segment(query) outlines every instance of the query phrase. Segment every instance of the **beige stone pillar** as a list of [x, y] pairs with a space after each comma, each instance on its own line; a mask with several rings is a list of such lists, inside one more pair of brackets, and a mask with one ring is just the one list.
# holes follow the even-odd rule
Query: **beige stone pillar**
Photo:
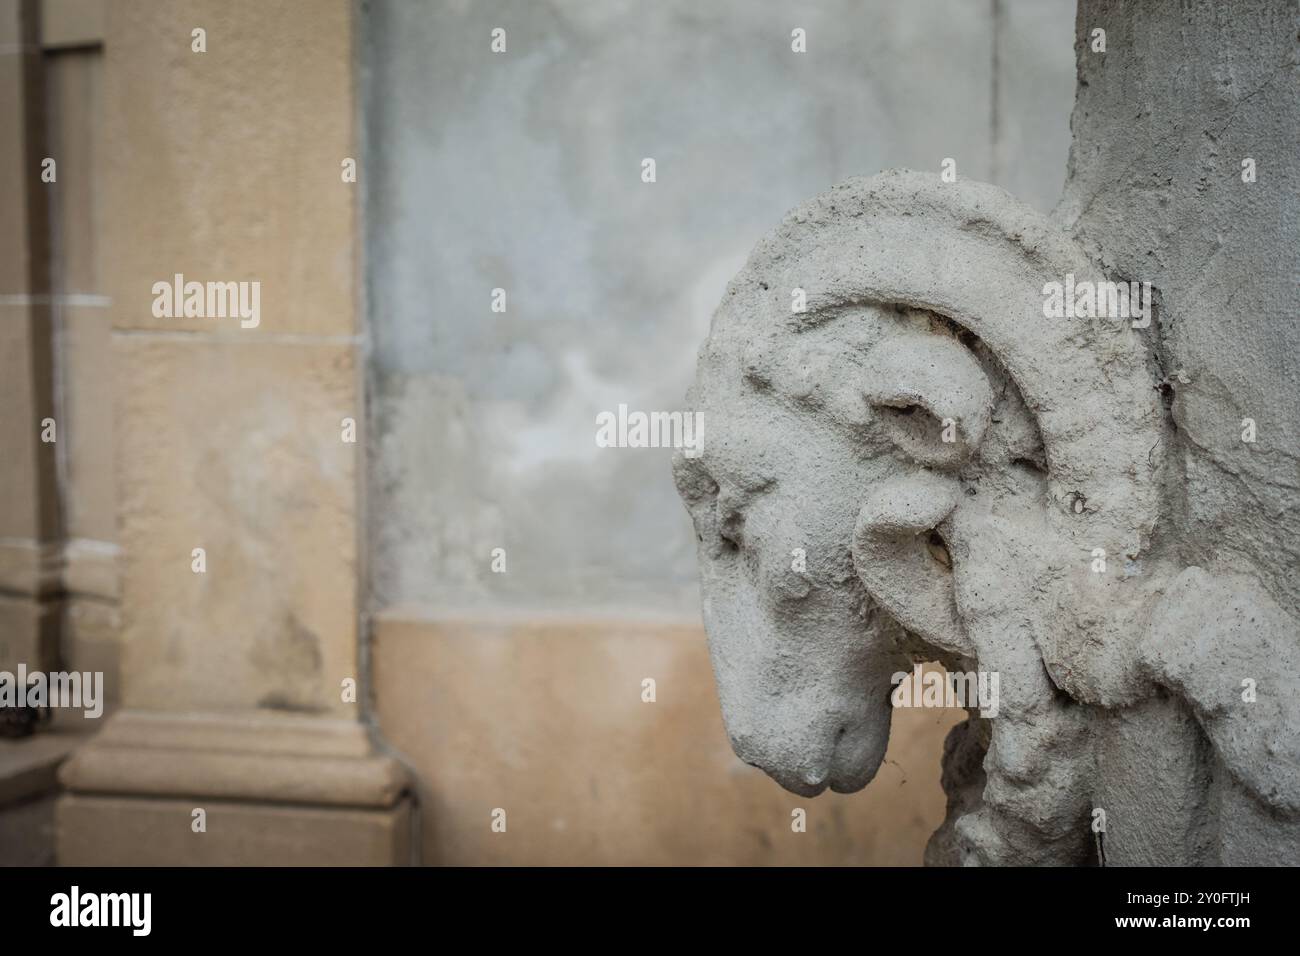
[[[408, 784], [400, 764], [377, 752], [368, 730], [359, 640], [360, 486], [363, 470], [358, 185], [343, 181], [343, 162], [357, 156], [352, 6], [345, 0], [300, 5], [212, 0], [197, 3], [110, 3], [104, 41], [101, 260], [113, 318], [117, 519], [122, 587], [122, 711], [63, 767], [58, 857], [69, 864], [390, 864], [410, 860]], [[153, 285], [183, 281], [260, 283], [258, 325], [235, 317], [157, 316]], [[345, 419], [356, 421], [357, 442], [345, 441]]]

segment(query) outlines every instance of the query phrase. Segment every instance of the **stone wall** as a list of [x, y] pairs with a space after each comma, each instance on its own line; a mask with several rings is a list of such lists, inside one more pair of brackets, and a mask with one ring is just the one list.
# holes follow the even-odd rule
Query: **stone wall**
[[[693, 539], [675, 498], [663, 451], [596, 449], [594, 418], [601, 410], [679, 408], [713, 309], [756, 238], [805, 197], [847, 177], [897, 166], [937, 170], [944, 157], [955, 158], [959, 176], [995, 182], [1047, 211], [1059, 196], [1069, 142], [1071, 3], [860, 3], [839, 0], [794, 12], [781, 3], [371, 4], [363, 13], [367, 176], [367, 278], [371, 326], [371, 591], [377, 608], [630, 607], [695, 614]], [[507, 550], [509, 573], [493, 575], [489, 555], [496, 546]], [[791, 53], [791, 29], [807, 30], [808, 53]], [[488, 50], [493, 27], [507, 29], [504, 55]], [[641, 161], [655, 158], [657, 183], [641, 182]], [[491, 311], [495, 288], [506, 292], [506, 312]]]

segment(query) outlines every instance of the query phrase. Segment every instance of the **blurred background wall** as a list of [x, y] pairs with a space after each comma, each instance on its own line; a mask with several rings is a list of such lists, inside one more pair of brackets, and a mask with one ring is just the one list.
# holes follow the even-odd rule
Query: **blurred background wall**
[[[938, 755], [954, 712], [898, 711], [886, 765], [863, 794], [797, 799], [733, 757], [723, 731], [699, 618], [692, 536], [661, 449], [597, 449], [597, 412], [680, 409], [713, 308], [754, 242], [798, 202], [845, 178], [899, 165], [936, 171], [951, 156], [959, 176], [989, 180], [1047, 211], [1064, 181], [1074, 77], [1070, 0], [529, 2], [351, 2], [0, 0], [0, 123], [18, 135], [0, 137], [5, 459], [0, 477], [0, 670], [23, 661], [105, 672], [110, 702], [125, 709], [89, 749], [81, 726], [0, 743], [0, 863], [51, 858], [54, 771], [71, 750], [84, 758], [64, 777], [63, 856], [79, 862], [389, 860], [409, 837], [430, 863], [915, 863], [942, 814]], [[198, 279], [261, 280], [263, 323], [251, 331], [150, 315], [151, 283], [177, 272]], [[410, 836], [392, 769], [373, 754], [390, 750], [410, 769], [420, 824]], [[198, 840], [189, 829], [195, 793], [233, 821]], [[356, 416], [362, 444], [339, 444], [340, 419]], [[192, 574], [191, 547], [206, 545], [212, 570]], [[40, 182], [39, 160], [58, 155], [58, 183]], [[60, 441], [43, 444], [37, 422], [56, 417]], [[339, 179], [344, 158], [358, 159], [356, 184]], [[793, 809], [807, 810], [807, 833], [791, 832]], [[355, 704], [337, 689], [354, 678], [363, 688]], [[656, 183], [641, 182], [642, 159], [656, 160]], [[807, 53], [791, 51], [793, 29], [806, 30]], [[194, 28], [206, 30], [207, 51], [192, 51]], [[489, 48], [496, 27], [505, 30], [505, 53]]]
[[[943, 818], [938, 759], [953, 713], [898, 711], [888, 761], [865, 794], [800, 801], [733, 757], [722, 728], [699, 621], [693, 534], [671, 482], [668, 450], [597, 448], [594, 422], [602, 410], [680, 410], [713, 309], [753, 244], [799, 202], [847, 177], [899, 166], [936, 171], [951, 156], [960, 176], [993, 181], [1046, 212], [1064, 181], [1073, 90], [1073, 4], [1067, 0], [926, 0], [915, 2], [479, 2], [362, 5], [370, 424], [368, 538], [376, 705], [382, 732], [415, 766], [423, 795], [425, 857], [444, 862], [919, 863], [925, 839]], [[791, 809], [807, 805], [809, 833], [791, 834]], [[494, 807], [508, 810], [508, 836], [487, 828]], [[641, 701], [643, 679], [656, 680], [656, 703]], [[655, 159], [656, 182], [642, 182], [642, 159]], [[807, 53], [792, 52], [793, 29], [805, 30]], [[505, 52], [490, 51], [493, 29], [504, 29]], [[504, 291], [505, 311], [493, 311], [494, 290]]]

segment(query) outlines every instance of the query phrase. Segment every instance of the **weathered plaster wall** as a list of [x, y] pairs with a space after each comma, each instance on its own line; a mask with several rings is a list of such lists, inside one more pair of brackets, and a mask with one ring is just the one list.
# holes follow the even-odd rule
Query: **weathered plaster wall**
[[[366, 6], [368, 274], [372, 343], [372, 553], [374, 606], [646, 606], [695, 613], [693, 541], [668, 477], [665, 451], [596, 448], [594, 418], [601, 409], [679, 409], [712, 309], [756, 238], [798, 201], [847, 176], [897, 166], [937, 170], [943, 157], [955, 157], [959, 176], [994, 180], [1045, 210], [1057, 199], [1064, 172], [1073, 77], [1068, 53], [1072, 3], [837, 2], [795, 7], [777, 3], [373, 3]], [[493, 547], [507, 549], [508, 574], [490, 573]], [[489, 52], [490, 30], [507, 30], [507, 53]], [[807, 29], [808, 53], [791, 53], [790, 31]], [[640, 182], [643, 157], [656, 158], [658, 182]], [[507, 313], [490, 311], [491, 290], [507, 290]]]
[[[782, 791], [758, 769], [744, 765], [733, 755], [722, 724], [702, 627], [618, 618], [529, 615], [523, 619], [454, 618], [431, 621], [381, 617], [374, 627], [378, 716], [387, 740], [418, 768], [423, 859], [428, 863], [458, 865], [920, 865], [924, 843], [943, 818], [945, 798], [938, 785], [938, 755], [945, 733], [965, 715], [958, 709], [900, 710], [879, 784], [860, 794], [804, 800]], [[648, 704], [641, 699], [641, 682], [647, 675], [657, 680], [657, 700]], [[506, 811], [507, 831], [492, 832], [493, 810]], [[796, 809], [804, 810], [805, 832], [792, 829]]]

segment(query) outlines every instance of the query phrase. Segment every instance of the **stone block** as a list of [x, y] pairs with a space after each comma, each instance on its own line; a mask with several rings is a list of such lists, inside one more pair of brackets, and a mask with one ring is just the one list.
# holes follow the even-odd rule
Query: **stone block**
[[[97, 737], [62, 766], [58, 777], [68, 792], [59, 805], [59, 861], [70, 865], [395, 865], [411, 860], [409, 779], [397, 760], [376, 753], [364, 726], [355, 721], [272, 715], [259, 712], [177, 713], [123, 710], [109, 720]], [[204, 809], [200, 828], [194, 810]]]
[[[248, 708], [355, 716], [356, 704], [342, 702], [342, 681], [357, 677], [357, 466], [361, 445], [343, 442], [340, 421], [358, 417], [353, 347], [321, 344], [222, 343], [145, 335], [115, 336], [114, 360], [120, 372], [118, 447], [123, 600], [124, 700], [128, 705], [177, 710]], [[202, 548], [206, 571], [196, 574], [193, 551]]]
[[[59, 799], [56, 816], [58, 863], [68, 866], [400, 866], [410, 862], [411, 807], [408, 800], [386, 809], [301, 807], [195, 799], [156, 799], [68, 794]], [[193, 832], [193, 810], [204, 808], [206, 832]]]
[[[356, 185], [342, 182], [341, 162], [356, 155], [353, 130], [352, 6], [343, 0], [329, 0], [309, 10], [248, 0], [207, 0], [167, 4], [115, 4], [110, 7], [104, 50], [104, 273], [118, 328], [197, 329], [244, 338], [285, 333], [347, 335], [354, 333]], [[151, 285], [179, 273], [193, 281], [260, 281], [260, 326], [243, 330], [235, 319], [153, 317]], [[192, 52], [191, 32], [205, 29], [207, 53]]]

